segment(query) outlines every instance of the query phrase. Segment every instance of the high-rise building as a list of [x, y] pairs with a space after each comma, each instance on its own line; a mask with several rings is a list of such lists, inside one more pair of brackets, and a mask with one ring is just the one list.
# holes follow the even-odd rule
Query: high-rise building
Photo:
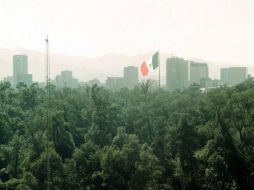
[[76, 88], [78, 87], [78, 79], [73, 78], [72, 75], [72, 71], [66, 70], [61, 72], [61, 75], [57, 75], [55, 79], [55, 82], [54, 82], [57, 88], [61, 88], [65, 87]]
[[26, 55], [14, 55], [13, 58], [13, 75], [16, 76], [22, 74], [28, 74], [28, 56]]
[[172, 90], [181, 89], [187, 87], [188, 87], [188, 61], [185, 60], [180, 58], [174, 57], [170, 58], [168, 58], [166, 64], [166, 85], [167, 89]]
[[203, 79], [210, 77], [208, 76], [208, 67], [206, 63], [202, 63], [190, 62], [190, 82], [191, 84], [195, 83], [200, 84], [202, 78]]
[[31, 85], [32, 83], [32, 75], [28, 74], [28, 56], [26, 55], [14, 55], [13, 58], [13, 84], [15, 88], [17, 84], [22, 83], [23, 83], [27, 85]]
[[138, 83], [138, 67], [130, 66], [126, 67], [124, 69], [124, 85], [129, 88], [131, 88], [135, 87]]
[[63, 81], [69, 83], [67, 82], [71, 81], [72, 77], [72, 71], [68, 70], [64, 70], [66, 71], [61, 71], [61, 76]]
[[247, 78], [247, 68], [245, 67], [230, 67], [228, 68], [221, 68], [221, 82], [226, 85], [231, 86], [233, 86], [242, 82], [246, 80]]

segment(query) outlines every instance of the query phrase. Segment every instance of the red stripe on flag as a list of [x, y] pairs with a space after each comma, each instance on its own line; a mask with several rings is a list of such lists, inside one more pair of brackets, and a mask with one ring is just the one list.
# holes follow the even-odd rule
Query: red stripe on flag
[[143, 76], [146, 76], [147, 75], [149, 71], [147, 66], [145, 62], [143, 62], [141, 66], [141, 72]]

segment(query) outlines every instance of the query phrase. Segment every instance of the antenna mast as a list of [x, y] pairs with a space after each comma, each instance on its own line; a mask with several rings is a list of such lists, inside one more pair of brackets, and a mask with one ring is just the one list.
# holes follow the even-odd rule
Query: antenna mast
[[46, 113], [47, 120], [47, 124], [46, 122], [47, 128], [47, 132], [46, 130], [47, 138], [46, 143], [47, 143], [46, 147], [47, 155], [47, 190], [50, 190], [50, 163], [49, 146], [49, 139], [50, 121], [50, 87], [50, 71], [49, 54], [49, 44], [48, 35], [45, 40], [46, 44], [46, 66], [45, 70], [46, 88], [46, 92], [47, 100], [46, 105], [47, 103], [46, 109], [47, 115]]

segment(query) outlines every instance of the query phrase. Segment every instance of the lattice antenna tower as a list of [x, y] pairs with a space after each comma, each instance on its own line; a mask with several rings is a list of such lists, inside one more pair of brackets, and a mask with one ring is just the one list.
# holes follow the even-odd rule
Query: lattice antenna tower
[[50, 178], [50, 155], [49, 151], [50, 131], [51, 116], [50, 115], [50, 68], [49, 51], [49, 42], [48, 35], [45, 40], [46, 44], [46, 58], [45, 71], [46, 89], [46, 105], [47, 103], [46, 110], [46, 115], [47, 119], [46, 124], [47, 125], [46, 128], [47, 132], [46, 130], [47, 137], [46, 141], [47, 161], [47, 190], [50, 190], [50, 183], [51, 185]]

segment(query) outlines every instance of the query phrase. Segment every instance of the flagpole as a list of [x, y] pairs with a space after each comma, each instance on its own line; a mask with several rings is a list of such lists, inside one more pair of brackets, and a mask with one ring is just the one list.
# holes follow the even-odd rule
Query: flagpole
[[[161, 87], [160, 74], [161, 70], [160, 72], [160, 54], [159, 50], [160, 48], [159, 43], [160, 45], [159, 41], [158, 37], [157, 37], [158, 55], [159, 69], [159, 89]], [[157, 7], [157, 15], [159, 22], [158, 21], [159, 25], [158, 28], [160, 28], [160, 22], [159, 24], [160, 20], [160, 0], [156, 1], [158, 2]], [[158, 30], [158, 36], [161, 36], [159, 34], [161, 33], [159, 31], [161, 30]]]
[[160, 84], [160, 56], [158, 52], [159, 65], [159, 89], [161, 85]]
[[47, 156], [47, 190], [50, 190], [50, 184], [51, 186], [50, 177], [50, 161], [49, 148], [49, 144], [50, 122], [50, 88], [50, 71], [49, 54], [49, 41], [48, 34], [45, 40], [46, 44], [46, 64], [45, 75], [46, 83], [47, 101], [47, 106], [46, 110], [47, 114], [47, 129], [46, 127], [47, 132], [47, 136], [46, 140], [47, 140], [46, 146]]

